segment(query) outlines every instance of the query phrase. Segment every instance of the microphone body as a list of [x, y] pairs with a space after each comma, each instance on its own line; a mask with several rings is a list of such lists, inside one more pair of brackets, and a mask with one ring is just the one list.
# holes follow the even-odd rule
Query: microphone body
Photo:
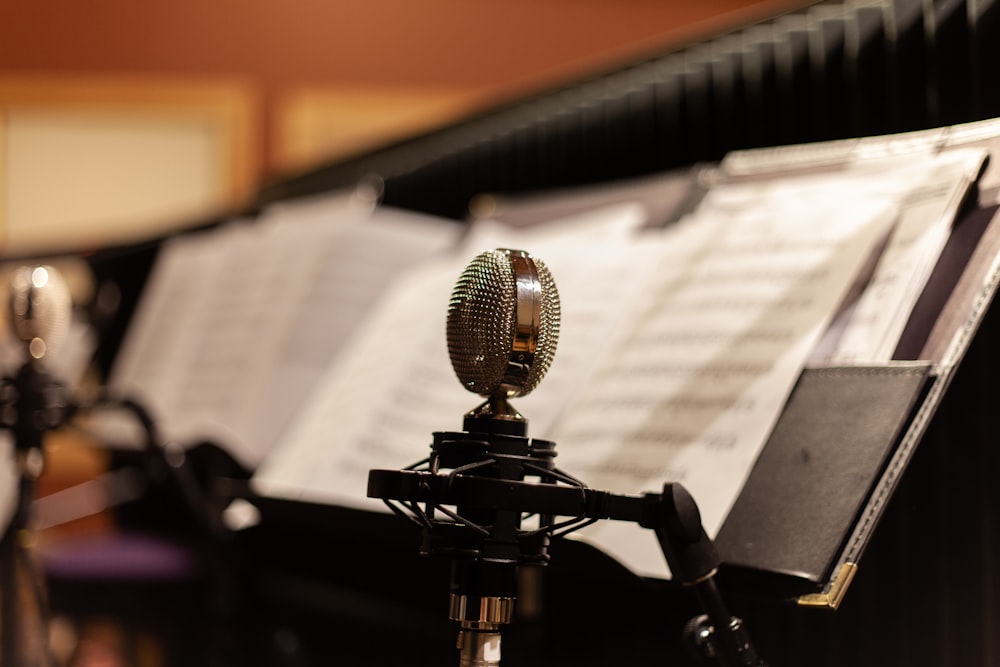
[[[552, 363], [559, 333], [560, 304], [554, 280], [544, 263], [521, 250], [498, 249], [477, 255], [459, 277], [448, 304], [447, 339], [451, 364], [462, 386], [486, 400], [464, 416], [463, 431], [434, 432], [430, 456], [406, 470], [417, 476], [416, 487], [399, 490], [415, 480], [400, 471], [371, 471], [368, 496], [383, 498], [392, 510], [417, 522], [422, 528], [421, 555], [451, 558], [449, 617], [460, 624], [458, 643], [461, 667], [495, 667], [500, 664], [500, 627], [512, 621], [517, 588], [517, 568], [521, 565], [547, 565], [548, 547], [556, 525], [554, 513], [524, 511], [522, 507], [498, 505], [491, 497], [493, 487], [583, 485], [554, 467], [555, 443], [527, 436], [527, 421], [507, 399], [528, 394], [538, 385]], [[426, 476], [465, 488], [453, 502], [425, 492]], [[537, 516], [537, 528], [526, 528], [522, 522], [529, 513]], [[408, 514], [389, 500], [401, 502]]]

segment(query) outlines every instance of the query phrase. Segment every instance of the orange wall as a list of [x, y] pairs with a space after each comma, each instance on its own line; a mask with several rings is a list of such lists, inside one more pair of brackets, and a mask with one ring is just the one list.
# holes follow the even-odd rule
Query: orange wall
[[181, 76], [236, 76], [248, 78], [264, 96], [260, 145], [268, 146], [270, 100], [288, 88], [334, 84], [432, 86], [473, 90], [492, 100], [539, 88], [610, 63], [704, 36], [805, 3], [786, 0], [387, 0], [360, 2], [337, 0], [171, 0], [167, 2], [136, 2], [132, 0], [5, 0], [0, 3], [0, 72], [117, 73]]

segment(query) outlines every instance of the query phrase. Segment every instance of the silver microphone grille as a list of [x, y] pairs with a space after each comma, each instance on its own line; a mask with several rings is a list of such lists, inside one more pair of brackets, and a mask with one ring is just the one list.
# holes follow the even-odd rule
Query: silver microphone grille
[[15, 335], [28, 344], [28, 350], [32, 357], [39, 359], [48, 351], [57, 346], [68, 333], [71, 318], [72, 302], [69, 288], [59, 272], [50, 266], [24, 266], [15, 271], [11, 280], [10, 309], [12, 325]]
[[458, 379], [469, 391], [485, 396], [501, 395], [509, 397], [527, 395], [540, 382], [552, 363], [559, 333], [560, 303], [554, 279], [543, 262], [520, 250], [497, 249], [477, 255], [458, 278], [449, 302], [447, 322], [447, 340], [451, 362]]

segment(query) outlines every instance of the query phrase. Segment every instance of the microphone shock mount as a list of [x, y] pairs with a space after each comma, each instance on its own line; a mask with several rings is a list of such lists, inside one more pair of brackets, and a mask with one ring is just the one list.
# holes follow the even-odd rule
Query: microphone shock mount
[[[459, 643], [462, 667], [499, 665], [500, 627], [512, 621], [517, 588], [516, 569], [518, 565], [544, 565], [549, 562], [548, 547], [552, 536], [592, 522], [584, 517], [556, 523], [554, 514], [538, 514], [532, 526], [525, 526], [526, 514], [516, 507], [506, 507], [495, 502], [495, 494], [512, 482], [523, 488], [558, 485], [582, 491], [584, 484], [554, 467], [555, 445], [551, 441], [527, 438], [524, 419], [501, 418], [473, 413], [466, 415], [463, 432], [434, 432], [430, 456], [403, 471], [374, 471], [369, 486], [396, 513], [417, 523], [422, 529], [421, 555], [452, 559], [449, 616], [460, 624]], [[425, 496], [422, 491], [429, 486], [440, 487], [443, 497]], [[388, 488], [412, 484], [414, 488], [393, 494]], [[453, 491], [459, 495], [452, 501]]]

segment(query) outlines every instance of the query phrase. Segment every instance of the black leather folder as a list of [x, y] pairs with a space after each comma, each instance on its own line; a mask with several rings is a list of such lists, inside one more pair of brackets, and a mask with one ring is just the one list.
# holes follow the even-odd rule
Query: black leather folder
[[[799, 380], [782, 415], [743, 490], [715, 541], [727, 565], [744, 571], [741, 586], [753, 586], [758, 594], [796, 598], [811, 604], [837, 606], [861, 554], [858, 541], [866, 539], [882, 502], [875, 491], [885, 477], [899, 473], [900, 461], [891, 469], [889, 464], [933, 378], [931, 364], [878, 367], [838, 367], [806, 370]], [[763, 573], [769, 574], [761, 585], [750, 581]], [[853, 541], [850, 536], [856, 527], [862, 530]]]

